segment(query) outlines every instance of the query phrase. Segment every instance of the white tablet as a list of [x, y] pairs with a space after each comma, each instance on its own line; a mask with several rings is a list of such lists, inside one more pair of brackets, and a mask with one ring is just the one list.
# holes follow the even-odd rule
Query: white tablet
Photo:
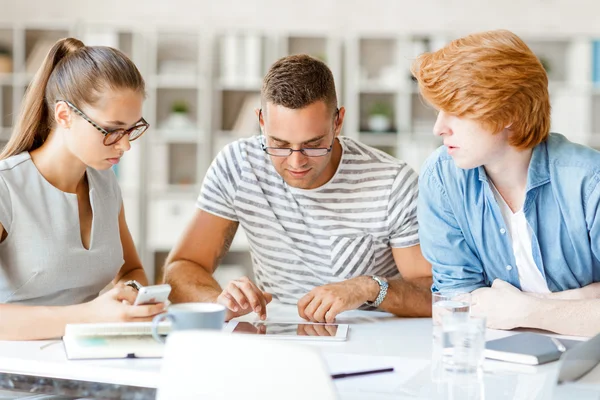
[[331, 341], [346, 341], [349, 328], [348, 324], [332, 324], [285, 322], [259, 321], [255, 322], [235, 321], [230, 321], [224, 328], [225, 332], [245, 334], [262, 335], [271, 338], [290, 340], [308, 340]]

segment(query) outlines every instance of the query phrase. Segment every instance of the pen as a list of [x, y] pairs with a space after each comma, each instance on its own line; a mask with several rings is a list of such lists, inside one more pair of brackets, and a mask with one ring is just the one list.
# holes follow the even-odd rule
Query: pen
[[40, 346], [40, 350], [42, 350], [50, 346], [55, 344], [60, 343], [63, 341], [61, 340], [55, 340]]
[[557, 339], [553, 337], [550, 337], [551, 340], [554, 344], [558, 350], [558, 351], [562, 353], [566, 351], [566, 347]]
[[333, 374], [331, 375], [332, 379], [337, 379], [349, 377], [360, 376], [374, 374], [390, 372], [394, 372], [394, 368], [390, 367], [390, 368], [379, 369], [375, 370], [371, 370], [363, 371], [348, 373]]

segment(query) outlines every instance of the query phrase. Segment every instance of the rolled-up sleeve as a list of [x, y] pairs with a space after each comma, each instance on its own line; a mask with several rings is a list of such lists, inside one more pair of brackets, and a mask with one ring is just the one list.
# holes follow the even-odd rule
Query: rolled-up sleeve
[[[438, 175], [436, 164], [425, 164], [419, 179], [419, 195], [417, 212], [419, 223], [419, 238], [423, 255], [432, 264], [433, 274], [432, 292], [470, 292], [481, 287], [487, 286], [483, 267], [481, 262], [466, 241], [461, 228], [457, 222], [452, 206], [457, 205], [462, 207], [462, 199], [450, 199]], [[452, 200], [458, 203], [453, 205]]]
[[595, 260], [600, 261], [600, 218], [599, 214], [600, 210], [600, 175], [594, 175], [591, 186], [592, 188], [584, 199], [584, 205], [586, 222], [588, 229], [592, 254], [597, 259]]

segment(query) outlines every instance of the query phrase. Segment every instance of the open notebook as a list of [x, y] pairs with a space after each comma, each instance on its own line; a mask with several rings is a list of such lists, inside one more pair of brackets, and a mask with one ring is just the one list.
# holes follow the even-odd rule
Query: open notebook
[[[132, 322], [128, 323], [102, 323], [80, 324], [67, 324], [63, 341], [68, 359], [97, 359], [120, 358], [155, 358], [162, 357], [164, 345], [154, 340], [151, 333], [152, 322]], [[170, 330], [170, 322], [164, 322], [159, 325], [158, 333], [165, 336]]]

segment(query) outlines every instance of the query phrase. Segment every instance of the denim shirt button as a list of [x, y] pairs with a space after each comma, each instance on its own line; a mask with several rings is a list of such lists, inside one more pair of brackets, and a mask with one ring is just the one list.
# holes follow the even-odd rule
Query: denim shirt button
[[512, 270], [512, 266], [511, 265], [507, 265], [506, 268], [507, 271], [511, 271]]
[[503, 228], [501, 228], [500, 231], [500, 233], [504, 235], [506, 232], [507, 231]]

